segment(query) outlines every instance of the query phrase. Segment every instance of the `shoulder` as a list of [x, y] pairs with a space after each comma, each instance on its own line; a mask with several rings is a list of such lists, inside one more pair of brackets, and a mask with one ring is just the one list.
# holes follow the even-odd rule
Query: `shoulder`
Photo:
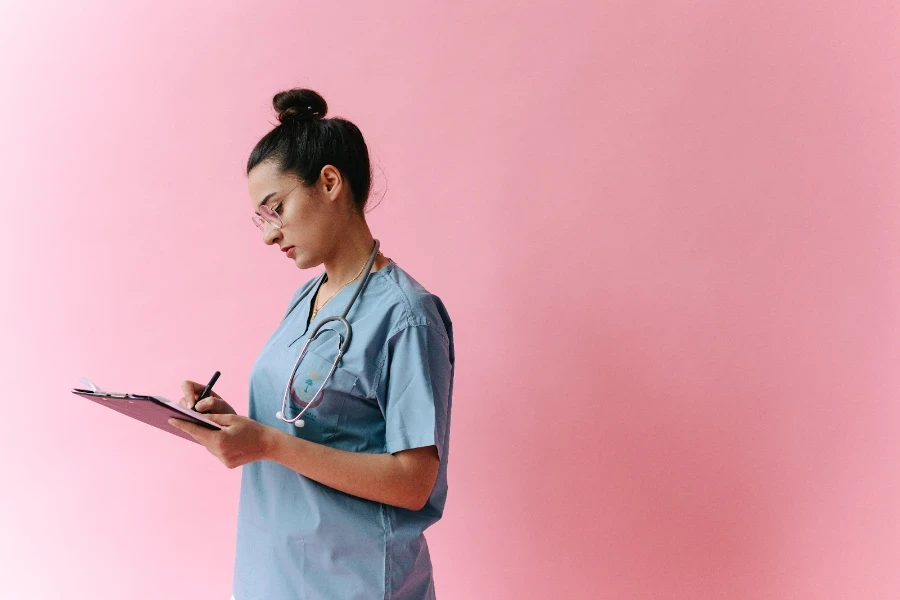
[[452, 341], [452, 322], [444, 303], [439, 296], [429, 291], [407, 272], [393, 262], [374, 274], [378, 276], [378, 294], [385, 299], [389, 307], [392, 335], [413, 326], [427, 326], [439, 333], [448, 341]]

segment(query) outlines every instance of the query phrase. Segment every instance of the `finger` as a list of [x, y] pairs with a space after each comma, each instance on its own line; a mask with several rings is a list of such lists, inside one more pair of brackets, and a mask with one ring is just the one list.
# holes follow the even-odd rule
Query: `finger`
[[197, 394], [196, 394], [194, 386], [197, 385], [193, 382], [188, 380], [184, 380], [182, 384], [182, 389], [184, 394], [184, 398], [186, 402], [184, 406], [188, 408], [192, 408], [195, 402]]
[[235, 419], [236, 415], [228, 414], [210, 413], [205, 415], [209, 420], [215, 423], [223, 426], [227, 426], [233, 424]]
[[220, 398], [208, 398], [197, 403], [195, 409], [206, 414], [236, 414], [236, 411], [226, 402]]
[[200, 412], [209, 412], [214, 413], [223, 412], [220, 406], [217, 398], [208, 397], [196, 403], [194, 410]]
[[167, 422], [174, 427], [189, 434], [202, 443], [204, 443], [203, 433], [207, 430], [195, 424], [178, 419], [170, 418]]

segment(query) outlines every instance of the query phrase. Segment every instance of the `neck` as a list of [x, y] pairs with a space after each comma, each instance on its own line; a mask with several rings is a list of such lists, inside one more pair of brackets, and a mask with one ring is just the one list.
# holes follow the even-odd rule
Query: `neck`
[[[374, 247], [374, 239], [367, 225], [363, 224], [363, 226], [356, 234], [345, 237], [324, 262], [329, 286], [339, 287], [351, 280], [364, 268]], [[385, 264], [387, 260], [378, 256], [372, 268], [373, 272]]]

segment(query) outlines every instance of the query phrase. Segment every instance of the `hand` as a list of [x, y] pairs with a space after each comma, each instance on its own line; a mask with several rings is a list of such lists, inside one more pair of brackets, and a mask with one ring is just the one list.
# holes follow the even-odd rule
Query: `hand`
[[168, 420], [169, 424], [189, 434], [230, 469], [252, 462], [265, 459], [270, 455], [276, 429], [261, 424], [249, 418], [231, 414], [206, 414], [208, 419], [222, 426], [222, 430], [212, 430], [180, 419], [172, 418]]
[[186, 408], [192, 408], [197, 412], [221, 414], [228, 414], [237, 415], [236, 411], [213, 390], [210, 391], [210, 395], [195, 405], [196, 399], [206, 386], [186, 379], [182, 384], [183, 397], [179, 399], [179, 404]]

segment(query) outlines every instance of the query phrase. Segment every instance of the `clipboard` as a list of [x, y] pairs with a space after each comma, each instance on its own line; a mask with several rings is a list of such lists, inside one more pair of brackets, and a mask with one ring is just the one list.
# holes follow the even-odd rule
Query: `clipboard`
[[210, 420], [201, 413], [183, 407], [179, 404], [160, 396], [112, 393], [101, 390], [86, 378], [81, 378], [82, 382], [88, 384], [92, 389], [72, 388], [72, 393], [86, 398], [98, 404], [192, 442], [197, 443], [190, 435], [168, 424], [168, 419], [173, 417], [193, 423], [211, 430], [221, 430], [222, 426]]

